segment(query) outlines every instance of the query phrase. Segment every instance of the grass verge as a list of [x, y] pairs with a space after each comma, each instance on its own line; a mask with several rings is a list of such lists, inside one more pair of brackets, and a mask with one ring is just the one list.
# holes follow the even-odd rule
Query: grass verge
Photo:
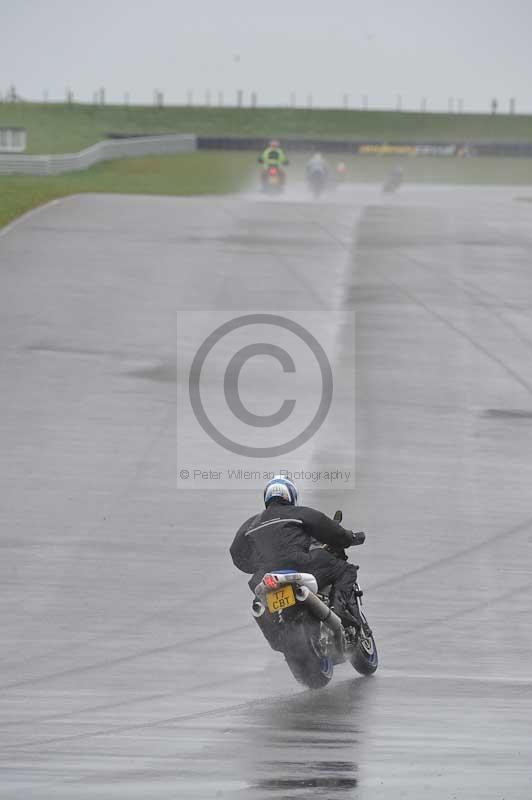
[[18, 175], [0, 177], [0, 228], [21, 214], [53, 199], [74, 194], [95, 192], [129, 194], [183, 195], [220, 194], [236, 192], [242, 189], [246, 180], [251, 160], [249, 154], [233, 154], [229, 156], [215, 152], [197, 152], [168, 156], [124, 159], [101, 163], [83, 172], [66, 173], [62, 175], [41, 177]]

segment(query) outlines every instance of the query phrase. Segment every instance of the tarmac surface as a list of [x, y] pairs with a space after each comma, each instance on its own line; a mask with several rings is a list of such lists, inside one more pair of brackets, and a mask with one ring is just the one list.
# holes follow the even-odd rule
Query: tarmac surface
[[[367, 185], [315, 204], [295, 190], [281, 199], [78, 196], [50, 205], [1, 233], [0, 479], [0, 796], [5, 800], [187, 798], [430, 800], [529, 800], [532, 786], [532, 204], [516, 201], [521, 189], [405, 187], [392, 198]], [[367, 613], [379, 647], [380, 667], [374, 678], [361, 678], [347, 665], [339, 666], [326, 690], [311, 692], [296, 684], [279, 655], [270, 650], [251, 619], [246, 576], [234, 569], [227, 551], [235, 529], [260, 507], [254, 492], [176, 491], [176, 361], [176, 308], [304, 309], [311, 305], [330, 312], [332, 327], [344, 309], [356, 311], [356, 492], [307, 492], [302, 500], [331, 514], [341, 506], [347, 526], [368, 532], [365, 546], [355, 550]], [[334, 375], [343, 376], [342, 333], [339, 329]]]

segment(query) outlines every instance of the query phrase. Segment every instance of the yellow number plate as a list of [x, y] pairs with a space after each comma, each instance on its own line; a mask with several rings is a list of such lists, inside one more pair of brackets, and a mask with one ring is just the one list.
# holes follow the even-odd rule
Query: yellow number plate
[[275, 591], [268, 592], [266, 596], [268, 608], [271, 614], [296, 604], [296, 601], [293, 589], [291, 585], [287, 585], [282, 588]]

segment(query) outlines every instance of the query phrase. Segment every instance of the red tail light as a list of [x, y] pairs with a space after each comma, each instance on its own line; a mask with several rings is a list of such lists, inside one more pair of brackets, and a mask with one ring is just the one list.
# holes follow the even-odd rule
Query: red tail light
[[278, 584], [276, 579], [273, 575], [269, 574], [268, 574], [264, 576], [263, 580], [263, 584], [269, 589], [274, 589], [278, 588]]
[[273, 166], [268, 169], [268, 174], [272, 176], [277, 175], [278, 171], [279, 170], [275, 167]]

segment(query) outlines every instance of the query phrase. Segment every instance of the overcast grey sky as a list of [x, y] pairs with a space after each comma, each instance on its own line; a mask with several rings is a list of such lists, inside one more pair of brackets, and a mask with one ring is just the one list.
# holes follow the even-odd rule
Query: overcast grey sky
[[487, 110], [491, 97], [498, 97], [501, 110], [508, 108], [509, 97], [516, 96], [518, 111], [532, 113], [532, 0], [449, 0], [444, 5], [420, 0], [364, 2], [357, 0], [296, 0], [257, 2], [250, 0], [154, 0], [147, 2], [112, 0], [79, 3], [75, 0], [1, 0], [0, 89], [3, 94], [11, 83], [24, 98], [41, 99], [45, 90], [51, 99], [63, 99], [67, 84], [72, 87], [76, 99], [89, 101], [98, 87], [106, 86], [108, 102], [122, 102], [126, 90], [134, 102], [151, 102], [155, 87], [163, 91], [166, 103], [185, 103], [188, 90], [193, 90], [196, 103], [203, 100], [209, 88], [214, 98], [221, 89], [227, 103], [234, 103], [237, 87], [244, 90], [246, 104], [251, 91], [257, 91], [260, 104], [288, 104], [292, 90], [300, 105], [312, 91], [315, 106], [341, 106], [343, 94], [348, 92], [351, 106], [359, 107], [365, 94], [372, 108], [395, 107], [397, 94], [402, 95], [403, 108], [418, 109], [422, 97], [427, 97], [430, 110], [447, 110], [449, 97], [463, 98], [465, 110]]

